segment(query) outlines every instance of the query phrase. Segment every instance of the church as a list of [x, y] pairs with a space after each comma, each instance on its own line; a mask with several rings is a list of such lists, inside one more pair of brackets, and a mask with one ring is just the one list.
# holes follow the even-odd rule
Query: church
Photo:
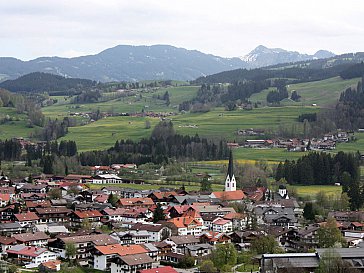
[[224, 191], [214, 192], [211, 195], [211, 197], [221, 199], [219, 200], [230, 202], [240, 202], [244, 199], [247, 198], [243, 191], [241, 190], [236, 190], [236, 179], [234, 174], [233, 161], [233, 155], [231, 150], [230, 152], [227, 175], [225, 181], [225, 186]]

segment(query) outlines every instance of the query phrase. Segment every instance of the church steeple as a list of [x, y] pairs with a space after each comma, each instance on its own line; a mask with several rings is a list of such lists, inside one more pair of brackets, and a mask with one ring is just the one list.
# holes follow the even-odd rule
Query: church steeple
[[233, 170], [233, 157], [231, 149], [230, 151], [229, 162], [228, 166], [228, 170], [226, 179], [225, 184], [225, 191], [236, 191], [236, 182]]

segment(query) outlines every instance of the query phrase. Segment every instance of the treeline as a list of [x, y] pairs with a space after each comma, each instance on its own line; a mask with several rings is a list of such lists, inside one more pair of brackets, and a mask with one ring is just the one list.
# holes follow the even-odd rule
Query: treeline
[[8, 90], [14, 92], [47, 92], [51, 94], [58, 95], [65, 95], [74, 94], [83, 90], [92, 88], [96, 86], [97, 82], [88, 79], [68, 78], [62, 77], [62, 76], [39, 72], [34, 72], [20, 77], [14, 80], [8, 80], [0, 83], [0, 87]]
[[18, 140], [3, 140], [5, 141], [0, 140], [0, 160], [12, 161], [21, 159], [22, 151], [22, 147]]
[[333, 156], [327, 153], [318, 153], [314, 152], [302, 157], [296, 161], [290, 161], [286, 160], [283, 164], [282, 161], [278, 166], [276, 171], [275, 178], [277, 181], [284, 179], [290, 184], [311, 185], [315, 184], [322, 185], [334, 185], [334, 183], [340, 183], [344, 192], [349, 195], [351, 209], [356, 210], [362, 206], [364, 202], [364, 189], [360, 183], [360, 153], [348, 153], [340, 152]]
[[98, 151], [84, 152], [79, 155], [80, 161], [82, 165], [109, 165], [114, 163], [123, 162], [128, 163], [143, 164], [151, 162], [156, 164], [167, 163], [172, 159], [181, 160], [214, 160], [227, 158], [229, 153], [228, 148], [225, 142], [221, 141], [217, 143], [198, 136], [184, 136], [175, 133], [172, 122], [161, 122], [154, 129], [150, 138], [143, 139], [137, 142], [130, 140], [125, 140], [117, 141], [113, 147], [104, 151]]
[[351, 130], [355, 130], [359, 128], [364, 128], [364, 91], [363, 87], [362, 82], [358, 82], [356, 88], [351, 88], [353, 87], [347, 89], [342, 93], [333, 113], [333, 119], [336, 124], [337, 128], [347, 129]]
[[276, 80], [275, 83], [277, 90], [275, 91], [270, 91], [267, 95], [267, 102], [270, 103], [278, 103], [282, 100], [286, 98], [288, 98], [288, 91], [286, 85], [287, 80], [280, 79], [282, 80]]
[[353, 64], [347, 64], [345, 63], [330, 67], [325, 67], [323, 63], [322, 67], [313, 65], [307, 64], [300, 65], [299, 62], [296, 66], [287, 68], [281, 65], [278, 69], [272, 67], [272, 69], [266, 68], [261, 68], [249, 70], [247, 69], [240, 69], [223, 72], [196, 79], [193, 83], [196, 84], [201, 84], [228, 83], [241, 82], [249, 80], [259, 81], [268, 79], [279, 78], [292, 79], [289, 83], [294, 83], [321, 80], [337, 76], [343, 71], [349, 68]]
[[344, 79], [351, 79], [361, 77], [364, 75], [364, 64], [362, 61], [361, 63], [355, 64], [342, 71], [340, 74], [340, 77]]

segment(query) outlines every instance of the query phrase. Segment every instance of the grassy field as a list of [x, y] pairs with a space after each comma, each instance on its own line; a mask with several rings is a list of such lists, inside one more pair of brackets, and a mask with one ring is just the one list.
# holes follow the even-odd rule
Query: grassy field
[[[355, 87], [359, 79], [357, 78], [348, 80], [344, 80], [339, 77], [334, 77], [326, 80], [310, 82], [306, 83], [292, 84], [288, 86], [289, 95], [295, 89], [301, 97], [301, 102], [295, 102], [290, 100], [286, 100], [281, 103], [284, 105], [309, 105], [316, 104], [321, 107], [326, 107], [335, 104], [339, 97], [341, 92], [342, 92], [347, 88], [354, 85]], [[249, 98], [253, 102], [259, 101], [266, 105], [266, 97], [268, 92], [273, 89], [268, 89], [253, 95]]]
[[[54, 118], [58, 118], [66, 116], [71, 112], [90, 112], [98, 110], [117, 113], [132, 112], [141, 112], [143, 108], [147, 111], [164, 112], [178, 111], [178, 105], [183, 101], [191, 99], [196, 95], [198, 88], [197, 86], [179, 86], [175, 87], [161, 88], [155, 91], [146, 92], [142, 92], [141, 96], [133, 96], [111, 100], [109, 101], [97, 103], [73, 104], [65, 103], [64, 98], [60, 97], [54, 97], [60, 101], [51, 106], [45, 107], [42, 110], [46, 117]], [[156, 98], [159, 94], [161, 97], [167, 90], [170, 97], [170, 105], [166, 106], [164, 101]]]
[[[177, 133], [192, 135], [198, 134], [203, 137], [210, 137], [219, 139], [238, 140], [242, 138], [237, 135], [237, 130], [243, 128], [262, 128], [274, 130], [279, 126], [286, 126], [288, 129], [294, 122], [298, 127], [302, 125], [296, 121], [299, 114], [304, 113], [309, 113], [319, 110], [314, 107], [281, 107], [269, 108], [258, 108], [251, 111], [238, 110], [229, 112], [225, 112], [221, 107], [207, 113], [197, 114], [196, 113], [179, 115], [170, 117], [173, 123]], [[136, 140], [150, 135], [152, 129], [145, 129], [145, 121], [150, 120], [152, 127], [159, 122], [159, 118], [127, 117], [108, 117], [81, 127], [75, 127], [69, 128], [69, 133], [62, 139], [67, 140], [75, 140], [80, 151], [109, 148], [117, 140], [130, 138]], [[187, 128], [186, 125], [196, 125], [196, 128]]]
[[291, 185], [293, 186], [289, 186], [289, 188], [293, 188], [297, 193], [300, 196], [307, 197], [309, 196], [314, 197], [318, 192], [322, 191], [329, 195], [335, 196], [336, 195], [340, 195], [342, 191], [342, 187], [338, 186], [333, 186], [335, 185], [330, 186], [324, 185], [313, 185], [307, 186]]
[[[187, 191], [196, 191], [200, 190], [200, 186], [198, 183], [194, 182], [176, 182], [172, 184], [166, 184], [165, 182], [151, 181], [152, 184], [112, 184], [112, 186], [142, 190], [153, 190], [158, 189], [162, 187], [167, 188], [172, 188], [177, 189], [184, 185]], [[109, 186], [108, 184], [87, 184], [90, 189], [101, 189], [102, 187]], [[220, 184], [212, 184], [212, 187], [213, 191], [222, 191], [224, 187], [224, 185]]]

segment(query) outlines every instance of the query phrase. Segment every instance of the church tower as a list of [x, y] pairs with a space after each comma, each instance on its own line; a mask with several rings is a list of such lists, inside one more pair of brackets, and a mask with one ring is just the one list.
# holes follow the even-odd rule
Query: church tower
[[233, 171], [233, 160], [232, 151], [230, 150], [229, 162], [227, 175], [225, 183], [225, 191], [236, 191], [236, 182], [235, 177]]

